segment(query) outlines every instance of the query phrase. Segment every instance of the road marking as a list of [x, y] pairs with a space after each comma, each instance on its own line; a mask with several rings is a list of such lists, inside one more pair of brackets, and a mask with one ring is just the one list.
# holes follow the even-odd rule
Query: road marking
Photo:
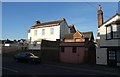
[[75, 68], [62, 66], [56, 65], [44, 64], [44, 65], [56, 67], [67, 69], [74, 70], [78, 70], [86, 72], [88, 72], [86, 71], [91, 72], [102, 73], [111, 75], [115, 74], [113, 75], [117, 75], [119, 74], [115, 72], [115, 73], [112, 72], [102, 71], [90, 69], [84, 69], [80, 68], [79, 70], [79, 68]]
[[17, 73], [19, 71], [9, 68], [3, 67], [1, 68], [9, 71], [16, 72]]

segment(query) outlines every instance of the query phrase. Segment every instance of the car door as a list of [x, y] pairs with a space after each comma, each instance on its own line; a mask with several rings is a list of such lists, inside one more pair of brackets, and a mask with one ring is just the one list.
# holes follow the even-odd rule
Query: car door
[[20, 58], [22, 62], [23, 61], [26, 61], [27, 60], [27, 56], [26, 53], [22, 53]]

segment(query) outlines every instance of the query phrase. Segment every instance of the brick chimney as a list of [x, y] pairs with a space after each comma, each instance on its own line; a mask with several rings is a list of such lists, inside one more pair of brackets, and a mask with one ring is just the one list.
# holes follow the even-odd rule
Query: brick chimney
[[36, 25], [40, 25], [40, 21], [38, 20], [36, 20]]
[[97, 13], [98, 17], [98, 30], [96, 42], [99, 47], [100, 34], [100, 30], [99, 29], [100, 27], [103, 23], [103, 15], [102, 6], [100, 4], [98, 7], [98, 15]]
[[98, 29], [103, 23], [103, 15], [102, 6], [100, 4], [98, 7]]

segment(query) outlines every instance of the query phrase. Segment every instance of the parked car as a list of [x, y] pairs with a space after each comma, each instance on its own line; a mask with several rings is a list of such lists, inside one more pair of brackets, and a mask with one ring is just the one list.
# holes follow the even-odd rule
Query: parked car
[[22, 53], [17, 53], [19, 54], [14, 55], [14, 60], [18, 62], [22, 62], [35, 63], [40, 63], [41, 62], [41, 58], [37, 56], [36, 57], [33, 53], [27, 52], [20, 52]]

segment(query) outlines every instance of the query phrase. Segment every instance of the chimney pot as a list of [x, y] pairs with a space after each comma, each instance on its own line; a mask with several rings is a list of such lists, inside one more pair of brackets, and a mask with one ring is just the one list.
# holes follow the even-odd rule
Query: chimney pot
[[102, 10], [102, 6], [100, 5], [99, 4], [98, 10]]
[[38, 20], [36, 20], [36, 24], [40, 24], [40, 21]]

